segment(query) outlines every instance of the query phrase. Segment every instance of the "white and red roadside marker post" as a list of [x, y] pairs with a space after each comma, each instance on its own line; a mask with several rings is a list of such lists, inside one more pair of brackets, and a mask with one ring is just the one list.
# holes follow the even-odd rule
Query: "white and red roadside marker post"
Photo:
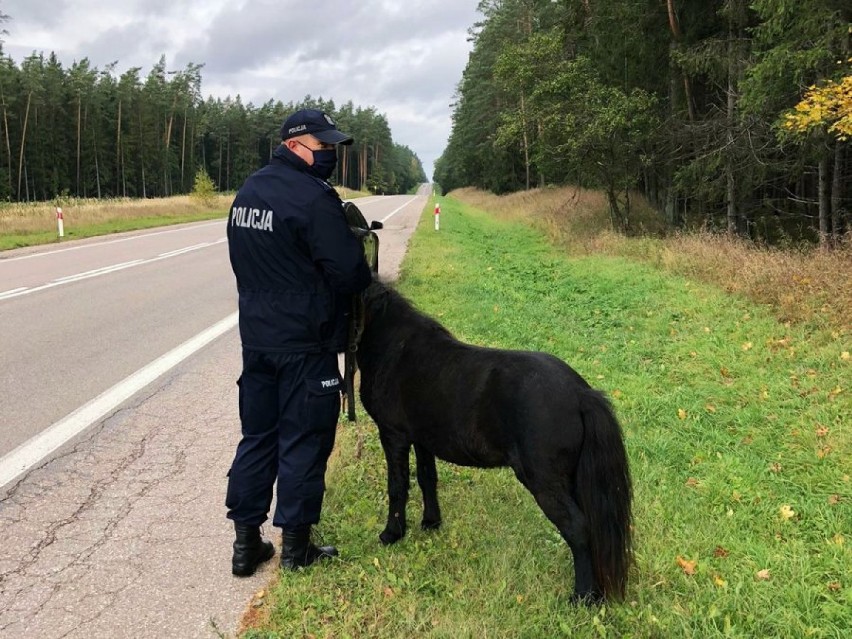
[[435, 230], [438, 231], [440, 226], [440, 204], [436, 202], [434, 212], [435, 227]]
[[63, 212], [61, 207], [56, 207], [56, 216], [58, 231], [58, 235], [60, 238], [64, 237], [64, 227]]

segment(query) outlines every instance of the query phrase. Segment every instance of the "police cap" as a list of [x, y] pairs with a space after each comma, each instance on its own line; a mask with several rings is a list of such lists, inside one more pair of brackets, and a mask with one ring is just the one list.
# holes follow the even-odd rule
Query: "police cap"
[[282, 125], [281, 138], [284, 140], [301, 135], [310, 134], [322, 142], [329, 144], [352, 144], [353, 138], [337, 129], [335, 121], [328, 115], [321, 111], [313, 109], [302, 109], [289, 116]]

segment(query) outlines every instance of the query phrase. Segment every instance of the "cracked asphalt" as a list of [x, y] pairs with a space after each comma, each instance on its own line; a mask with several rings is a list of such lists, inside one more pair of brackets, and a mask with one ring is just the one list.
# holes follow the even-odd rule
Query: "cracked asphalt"
[[[236, 379], [241, 365], [238, 331], [234, 328], [186, 360], [61, 449], [60, 453], [0, 490], [0, 638], [201, 638], [234, 636], [250, 598], [276, 575], [280, 534], [268, 524], [263, 532], [276, 542], [276, 557], [250, 578], [234, 578], [230, 571], [232, 525], [225, 517], [226, 474], [239, 438]], [[416, 200], [392, 219], [381, 233], [381, 275], [395, 279], [410, 236], [419, 219], [429, 191], [424, 186]]]
[[181, 364], [155, 392], [136, 398], [68, 448], [62, 455], [8, 488], [0, 512], [0, 527], [3, 531], [0, 559], [0, 637], [212, 637], [232, 634], [252, 593], [264, 586], [276, 568], [274, 559], [252, 578], [238, 579], [230, 575], [232, 530], [224, 518], [225, 477], [238, 439], [235, 378], [240, 366], [239, 343], [235, 329]]

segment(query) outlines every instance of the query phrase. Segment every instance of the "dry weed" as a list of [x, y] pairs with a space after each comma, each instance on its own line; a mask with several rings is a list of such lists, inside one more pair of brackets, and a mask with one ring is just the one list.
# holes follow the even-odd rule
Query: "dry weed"
[[848, 283], [852, 280], [852, 247], [848, 243], [834, 250], [826, 250], [815, 247], [807, 249], [783, 249], [756, 246], [749, 241], [703, 232], [694, 234], [678, 234], [663, 241], [663, 263], [669, 270], [714, 283], [728, 291], [744, 295], [758, 302], [771, 305], [780, 319], [787, 321], [813, 320], [823, 316], [832, 324], [848, 330], [852, 316], [852, 292]]

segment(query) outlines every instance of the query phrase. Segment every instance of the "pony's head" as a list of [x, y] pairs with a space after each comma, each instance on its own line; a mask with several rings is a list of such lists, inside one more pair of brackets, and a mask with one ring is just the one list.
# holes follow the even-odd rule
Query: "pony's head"
[[369, 327], [372, 321], [382, 325], [384, 330], [392, 329], [397, 332], [419, 332], [426, 331], [443, 333], [450, 337], [449, 331], [433, 318], [421, 312], [407, 299], [391, 286], [382, 282], [375, 278], [362, 294], [365, 327]]
[[368, 286], [361, 294], [364, 310], [365, 321], [369, 322], [373, 317], [384, 312], [392, 293], [392, 289], [378, 278], [374, 277], [372, 281]]

